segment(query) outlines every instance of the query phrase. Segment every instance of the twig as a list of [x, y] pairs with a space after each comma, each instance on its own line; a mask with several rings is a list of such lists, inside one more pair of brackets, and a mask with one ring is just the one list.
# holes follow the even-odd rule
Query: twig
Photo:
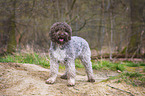
[[71, 9], [65, 14], [67, 15], [72, 11], [75, 4], [76, 0], [73, 0], [73, 2], [71, 6]]
[[74, 89], [78, 91], [80, 90], [74, 87], [76, 86], [73, 86]]
[[136, 96], [134, 95], [130, 92], [117, 88], [111, 86], [107, 84], [106, 86], [108, 86], [114, 89], [122, 91], [128, 93], [132, 96]]

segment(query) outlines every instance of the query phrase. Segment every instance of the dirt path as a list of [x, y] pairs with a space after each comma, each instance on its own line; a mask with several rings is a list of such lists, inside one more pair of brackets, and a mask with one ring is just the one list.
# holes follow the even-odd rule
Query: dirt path
[[45, 84], [45, 80], [48, 78], [49, 74], [49, 69], [42, 68], [42, 67], [37, 65], [31, 64], [24, 64], [0, 63], [0, 96], [59, 96], [91, 96], [130, 96], [130, 94], [116, 89], [114, 89], [108, 86], [106, 86], [107, 84], [116, 88], [118, 88], [129, 92], [136, 96], [141, 96], [145, 95], [145, 88], [143, 87], [133, 87], [132, 85], [128, 85], [125, 83], [114, 83], [114, 80], [109, 81], [105, 82], [99, 82], [101, 81], [108, 78], [109, 76], [113, 76], [117, 74], [113, 72], [102, 71], [104, 72], [95, 72], [95, 76], [96, 82], [94, 83], [85, 82], [87, 81], [87, 77], [82, 75], [86, 74], [84, 72], [80, 72], [80, 69], [77, 73], [82, 74], [76, 76], [76, 85], [73, 87], [68, 87], [67, 84], [67, 80], [64, 80], [59, 78], [61, 74], [60, 72], [59, 75], [57, 79], [55, 84], [49, 85], [50, 84]]

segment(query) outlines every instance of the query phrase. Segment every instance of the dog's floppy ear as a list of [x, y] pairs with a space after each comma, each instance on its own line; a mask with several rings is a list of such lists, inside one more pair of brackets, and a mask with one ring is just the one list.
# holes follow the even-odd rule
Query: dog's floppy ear
[[53, 24], [50, 29], [49, 35], [52, 41], [55, 42], [56, 42], [55, 38], [55, 34], [56, 30], [58, 27], [57, 27], [59, 23], [60, 25], [60, 22], [57, 22]]
[[64, 23], [65, 28], [66, 26], [66, 31], [69, 35], [68, 39], [71, 40], [72, 33], [72, 29], [70, 25], [68, 25], [65, 21]]
[[69, 33], [69, 35], [68, 39], [71, 40], [72, 33], [73, 32]]

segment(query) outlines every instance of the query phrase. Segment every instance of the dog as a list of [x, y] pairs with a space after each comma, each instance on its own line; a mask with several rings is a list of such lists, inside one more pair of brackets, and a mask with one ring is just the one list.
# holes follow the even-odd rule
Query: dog
[[49, 34], [51, 39], [51, 43], [49, 51], [50, 61], [50, 76], [48, 80], [46, 80], [46, 83], [49, 84], [53, 84], [55, 82], [58, 72], [59, 67], [59, 63], [63, 63], [65, 66], [66, 72], [60, 77], [63, 79], [67, 79], [68, 81], [68, 86], [74, 86], [75, 84], [75, 77], [76, 73], [75, 66], [75, 59], [78, 58], [81, 60], [84, 66], [88, 77], [88, 81], [91, 82], [95, 82], [95, 80], [93, 74], [91, 59], [91, 52], [89, 46], [89, 45], [86, 40], [80, 37], [74, 36], [72, 36], [72, 30], [70, 26], [67, 23], [63, 22], [55, 22], [50, 29], [50, 33]]

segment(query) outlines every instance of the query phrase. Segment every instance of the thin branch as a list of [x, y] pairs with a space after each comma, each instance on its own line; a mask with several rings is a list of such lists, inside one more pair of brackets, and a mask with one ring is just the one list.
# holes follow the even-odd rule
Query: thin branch
[[71, 6], [71, 9], [65, 14], [68, 15], [70, 13], [73, 8], [76, 1], [77, 0], [73, 0], [73, 2]]
[[117, 90], [125, 92], [131, 95], [132, 96], [136, 96], [134, 95], [130, 92], [117, 88], [111, 86], [107, 84], [106, 86], [110, 87]]
[[87, 21], [88, 21], [93, 17], [98, 14], [93, 14], [92, 16], [87, 19], [85, 19], [83, 25], [77, 30], [72, 30], [75, 31], [79, 31], [83, 29], [87, 23]]
[[82, 30], [85, 26], [87, 22], [87, 20], [85, 20], [82, 26], [77, 30], [72, 30], [74, 31], [78, 31]]
[[139, 44], [137, 49], [133, 54], [131, 58], [133, 61], [133, 59], [138, 51], [140, 50], [141, 46], [141, 44]]
[[68, 22], [66, 21], [68, 24], [72, 22], [78, 18], [78, 16], [76, 16], [69, 21]]
[[35, 4], [35, 0], [33, 0], [33, 4], [32, 7], [30, 11], [33, 11], [34, 9]]
[[73, 86], [74, 89], [78, 91], [80, 90], [74, 87], [76, 86]]

